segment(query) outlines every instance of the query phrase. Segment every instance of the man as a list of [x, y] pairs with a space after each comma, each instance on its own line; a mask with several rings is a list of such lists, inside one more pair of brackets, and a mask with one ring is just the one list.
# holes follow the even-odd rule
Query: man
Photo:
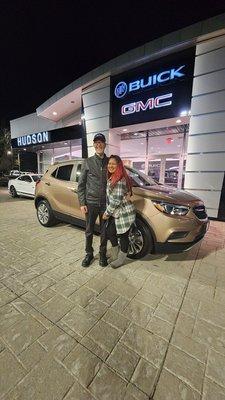
[[106, 250], [107, 244], [103, 229], [104, 222], [102, 217], [106, 208], [106, 195], [107, 173], [107, 167], [108, 159], [105, 154], [106, 141], [105, 137], [102, 133], [98, 133], [94, 136], [93, 145], [95, 149], [95, 155], [86, 159], [82, 167], [78, 185], [78, 195], [81, 211], [86, 215], [86, 229], [85, 233], [86, 239], [86, 245], [85, 247], [86, 255], [82, 262], [82, 267], [89, 267], [89, 266], [94, 258], [92, 245], [94, 228], [97, 217], [99, 216], [101, 233], [100, 240], [100, 254], [99, 265], [103, 267], [107, 266]]

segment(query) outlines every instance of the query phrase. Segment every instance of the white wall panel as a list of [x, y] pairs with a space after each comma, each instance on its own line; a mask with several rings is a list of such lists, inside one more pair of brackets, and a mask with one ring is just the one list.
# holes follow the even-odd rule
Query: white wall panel
[[210, 154], [188, 154], [186, 165], [186, 171], [225, 171], [225, 153], [214, 153]]
[[200, 55], [222, 47], [225, 47], [225, 35], [224, 35], [217, 38], [210, 40], [207, 41], [202, 43], [197, 46], [196, 55]]
[[216, 209], [212, 209], [208, 208], [207, 211], [208, 216], [214, 218], [218, 218], [218, 210]]
[[193, 86], [192, 95], [195, 96], [221, 90], [225, 89], [225, 68], [224, 70], [218, 71], [208, 74], [196, 77], [193, 81]]
[[110, 79], [109, 77], [105, 79], [102, 79], [102, 80], [95, 83], [83, 89], [82, 93], [85, 94], [92, 92], [96, 90], [101, 89], [105, 87], [110, 86]]
[[225, 110], [225, 91], [221, 91], [213, 93], [199, 96], [193, 98], [192, 100], [191, 111], [192, 115], [201, 114], [206, 114], [214, 112], [223, 111]]
[[223, 132], [225, 128], [225, 112], [221, 112], [217, 113], [211, 114], [206, 115], [192, 116], [190, 120], [190, 123], [189, 134], [193, 135], [195, 134], [204, 133], [219, 132]]
[[109, 102], [105, 102], [105, 103], [98, 104], [93, 106], [87, 107], [84, 109], [85, 117], [86, 121], [89, 120], [105, 116], [110, 114], [110, 104]]
[[105, 88], [97, 90], [94, 91], [87, 94], [85, 94], [81, 97], [83, 97], [83, 101], [84, 107], [87, 107], [92, 105], [99, 104], [105, 102], [110, 101], [110, 89], [109, 87], [105, 87]]
[[196, 57], [194, 72], [194, 76], [198, 76], [199, 75], [204, 74], [225, 68], [225, 47]]
[[201, 173], [196, 172], [192, 173], [191, 172], [189, 173], [185, 173], [185, 177], [184, 186], [187, 190], [192, 189], [197, 189], [199, 188], [207, 190], [220, 190], [223, 182], [224, 173], [209, 173], [199, 172]]
[[11, 139], [28, 134], [36, 133], [48, 130], [52, 130], [63, 127], [62, 121], [54, 122], [42, 117], [37, 117], [36, 113], [32, 113], [23, 117], [10, 121], [11, 135]]
[[86, 129], [87, 133], [97, 132], [101, 132], [104, 130], [110, 129], [109, 128], [109, 117], [101, 117], [103, 118], [99, 118], [92, 120], [86, 121]]
[[217, 151], [225, 151], [225, 132], [221, 133], [216, 133], [199, 135], [189, 136], [188, 139], [188, 145], [187, 152], [190, 153]]
[[195, 190], [189, 190], [187, 191], [198, 197], [203, 201], [207, 209], [208, 207], [211, 208], [218, 209], [220, 198], [221, 192], [219, 191], [213, 191]]

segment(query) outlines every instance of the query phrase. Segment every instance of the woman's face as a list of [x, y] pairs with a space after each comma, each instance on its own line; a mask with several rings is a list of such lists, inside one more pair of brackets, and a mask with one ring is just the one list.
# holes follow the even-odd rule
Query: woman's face
[[110, 158], [109, 162], [108, 163], [108, 169], [109, 173], [113, 174], [116, 170], [118, 165], [116, 160], [114, 158]]

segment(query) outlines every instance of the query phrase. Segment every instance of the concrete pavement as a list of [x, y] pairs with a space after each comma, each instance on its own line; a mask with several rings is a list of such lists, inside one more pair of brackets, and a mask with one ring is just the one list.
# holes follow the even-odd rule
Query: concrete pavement
[[[60, 224], [51, 228], [44, 228], [38, 223], [32, 199], [16, 199], [16, 201], [4, 201], [0, 202], [0, 398], [6, 400], [148, 400], [225, 400], [225, 223], [212, 222], [204, 241], [183, 254], [149, 256], [139, 261], [130, 261], [118, 270], [98, 267], [98, 259], [87, 269], [80, 267], [84, 251], [84, 231], [70, 225]], [[98, 236], [95, 240], [96, 252], [98, 247]]]

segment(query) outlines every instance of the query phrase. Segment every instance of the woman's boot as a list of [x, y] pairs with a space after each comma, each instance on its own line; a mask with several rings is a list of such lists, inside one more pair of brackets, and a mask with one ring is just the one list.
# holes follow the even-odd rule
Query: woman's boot
[[127, 255], [128, 254], [121, 251], [119, 251], [118, 256], [116, 260], [110, 263], [110, 267], [115, 268], [117, 268], [123, 265]]
[[108, 258], [108, 263], [110, 263], [114, 261], [118, 258], [119, 248], [118, 244], [117, 246], [111, 247], [111, 255], [109, 259]]

